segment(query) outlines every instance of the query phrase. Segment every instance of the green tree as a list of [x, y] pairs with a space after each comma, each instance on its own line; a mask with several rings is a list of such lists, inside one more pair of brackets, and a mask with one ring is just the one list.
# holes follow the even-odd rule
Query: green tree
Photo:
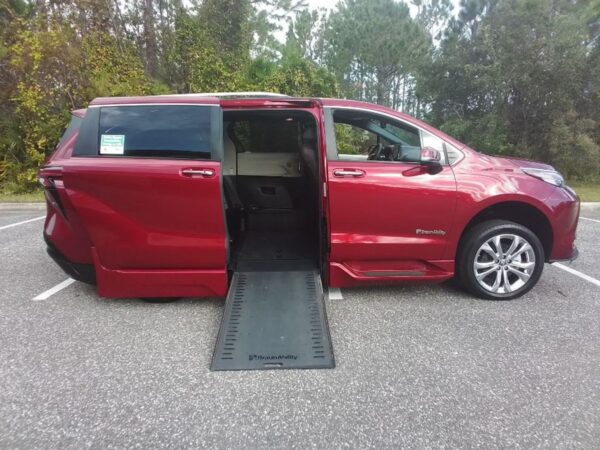
[[277, 68], [266, 78], [262, 84], [264, 90], [271, 92], [277, 92], [290, 95], [312, 97], [335, 97], [338, 93], [338, 86], [335, 77], [325, 69], [318, 67], [310, 61], [297, 59], [292, 59], [288, 60], [283, 60]]
[[[314, 42], [314, 37], [307, 39], [311, 27], [306, 24], [298, 26], [301, 21], [317, 17], [313, 15], [308, 16], [301, 12], [296, 15], [296, 20], [289, 26], [285, 44], [280, 49], [281, 58], [277, 61], [271, 61], [265, 58], [259, 58], [250, 65], [246, 75], [246, 88], [250, 90], [265, 90], [271, 92], [277, 92], [292, 95], [312, 97], [331, 97], [339, 95], [339, 89], [335, 76], [322, 67], [318, 66], [309, 56], [311, 51], [310, 41]], [[301, 34], [296, 34], [301, 30]]]
[[250, 48], [252, 40], [252, 33], [250, 27], [250, 20], [252, 12], [252, 6], [250, 0], [204, 0], [199, 10], [198, 20], [205, 33], [206, 44], [213, 47], [222, 58], [224, 64], [232, 70], [239, 70], [247, 65], [250, 55]]
[[4, 183], [14, 183], [16, 189], [28, 190], [36, 185], [36, 171], [53, 149], [69, 118], [71, 110], [85, 106], [92, 98], [99, 96], [148, 94], [165, 90], [146, 76], [142, 62], [131, 45], [124, 45], [108, 34], [100, 31], [92, 32], [82, 37], [68, 24], [58, 18], [47, 23], [37, 18], [13, 23], [15, 32], [10, 49], [10, 71], [16, 81], [10, 98], [13, 120], [1, 126], [10, 131], [15, 140], [11, 143], [3, 143], [0, 150], [4, 163]]
[[[305, 0], [151, 0], [105, 1], [83, 0], [0, 0], [0, 184], [3, 189], [28, 189], [34, 186], [36, 169], [51, 150], [69, 117], [69, 110], [86, 106], [94, 96], [184, 92], [264, 90], [304, 96], [341, 96], [380, 103], [426, 118], [446, 131], [478, 149], [498, 154], [515, 154], [553, 163], [571, 178], [598, 178], [600, 171], [600, 0], [462, 0], [458, 16], [452, 16], [450, 0], [410, 0], [412, 8], [400, 0], [341, 0], [332, 12], [306, 10]], [[284, 22], [290, 23], [284, 44], [275, 37]], [[348, 134], [347, 142], [359, 137]]]
[[589, 177], [600, 172], [597, 130], [598, 116], [592, 105], [599, 81], [594, 71], [597, 48], [591, 43], [588, 20], [581, 2], [566, 0], [534, 0], [463, 1], [459, 20], [452, 24], [430, 68], [421, 79], [421, 91], [432, 104], [428, 116], [445, 130], [482, 151], [514, 154], [554, 163], [571, 177]]
[[81, 69], [81, 53], [69, 46], [73, 32], [64, 26], [52, 26], [45, 30], [27, 27], [24, 22], [10, 49], [10, 66], [17, 80], [11, 100], [14, 106], [14, 116], [18, 138], [14, 145], [3, 150], [6, 167], [5, 175], [8, 180], [18, 184], [22, 189], [30, 189], [35, 183], [37, 169], [60, 135], [61, 130], [68, 118], [68, 107], [74, 107], [77, 96], [76, 90], [77, 80], [69, 68]]
[[243, 65], [240, 61], [233, 62], [225, 57], [228, 53], [220, 53], [213, 39], [202, 26], [198, 16], [194, 16], [183, 11], [177, 20], [176, 29], [176, 40], [174, 61], [179, 69], [177, 90], [181, 92], [199, 92], [232, 91], [240, 84]]
[[419, 62], [429, 54], [431, 41], [429, 36], [418, 22], [411, 18], [408, 5], [390, 0], [346, 0], [339, 3], [337, 10], [330, 15], [324, 34], [326, 64], [336, 75], [346, 94], [352, 97], [368, 100], [376, 100], [378, 104], [392, 105], [392, 90], [398, 91], [401, 87], [398, 78], [406, 79], [415, 74]]

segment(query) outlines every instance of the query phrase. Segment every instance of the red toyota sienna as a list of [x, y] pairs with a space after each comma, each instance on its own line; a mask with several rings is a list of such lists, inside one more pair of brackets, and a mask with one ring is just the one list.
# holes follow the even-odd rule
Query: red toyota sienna
[[346, 100], [286, 97], [266, 93], [174, 95], [94, 99], [87, 109], [73, 111], [72, 120], [53, 155], [41, 169], [38, 178], [45, 189], [47, 208], [44, 235], [50, 256], [74, 279], [96, 284], [100, 297], [172, 297], [225, 296], [236, 272], [280, 272], [314, 270], [329, 287], [405, 282], [440, 282], [454, 277], [474, 296], [489, 299], [514, 299], [529, 291], [540, 278], [544, 263], [576, 258], [575, 242], [580, 200], [551, 166], [531, 161], [489, 156], [478, 152], [413, 117], [381, 106]]

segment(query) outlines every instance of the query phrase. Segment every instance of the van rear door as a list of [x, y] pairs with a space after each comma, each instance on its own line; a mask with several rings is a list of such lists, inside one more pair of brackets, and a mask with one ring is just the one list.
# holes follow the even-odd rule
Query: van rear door
[[143, 98], [144, 103], [112, 104], [106, 100], [92, 103], [87, 111], [72, 157], [63, 163], [64, 188], [90, 238], [99, 294], [106, 297], [164, 297], [225, 295], [227, 288], [227, 248], [221, 185], [222, 135], [222, 113], [217, 98], [204, 97], [199, 105], [198, 100], [176, 103], [167, 97]]

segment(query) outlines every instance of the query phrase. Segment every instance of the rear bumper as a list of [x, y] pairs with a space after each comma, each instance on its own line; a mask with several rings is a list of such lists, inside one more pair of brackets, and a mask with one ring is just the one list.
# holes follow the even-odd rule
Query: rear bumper
[[47, 245], [47, 253], [55, 262], [60, 267], [71, 277], [76, 280], [90, 284], [96, 284], [96, 278], [95, 269], [93, 264], [87, 264], [75, 263], [67, 259], [52, 243], [44, 233], [44, 238]]

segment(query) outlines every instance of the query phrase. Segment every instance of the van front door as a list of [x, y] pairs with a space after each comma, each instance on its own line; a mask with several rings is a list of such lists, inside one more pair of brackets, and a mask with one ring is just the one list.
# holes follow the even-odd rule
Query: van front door
[[335, 286], [402, 280], [431, 280], [448, 278], [452, 273], [453, 261], [444, 255], [453, 220], [456, 200], [456, 183], [451, 166], [445, 165], [440, 173], [430, 174], [419, 164], [423, 131], [399, 120], [362, 110], [325, 108], [327, 143], [327, 174], [330, 252], [329, 259], [329, 284]]
[[93, 104], [88, 108], [73, 155], [63, 166], [64, 186], [67, 194], [89, 234], [96, 271], [99, 295], [110, 297], [164, 297], [225, 295], [227, 288], [227, 271], [226, 238], [221, 187], [222, 115], [217, 98], [203, 98], [201, 104], [171, 104], [167, 103], [123, 105], [115, 104]]

